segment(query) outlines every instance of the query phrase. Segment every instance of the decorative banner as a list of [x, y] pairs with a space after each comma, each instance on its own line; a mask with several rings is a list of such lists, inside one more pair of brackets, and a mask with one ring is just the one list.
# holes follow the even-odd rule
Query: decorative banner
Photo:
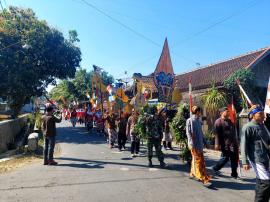
[[172, 96], [172, 103], [177, 104], [179, 104], [182, 98], [182, 97], [181, 93], [179, 89], [175, 88], [173, 91]]
[[160, 102], [171, 103], [172, 98], [172, 94], [174, 87], [174, 73], [172, 63], [171, 61], [169, 48], [167, 39], [166, 37], [164, 44], [161, 55], [159, 59], [158, 63], [154, 72], [154, 82], [156, 87], [158, 91], [158, 101]]
[[117, 98], [121, 100], [122, 102], [127, 103], [128, 102], [128, 98], [125, 93], [123, 89], [121, 88], [119, 88], [116, 93]]
[[158, 89], [158, 98], [159, 102], [161, 102], [170, 103], [172, 99], [172, 95], [174, 84], [174, 78], [173, 74], [169, 73], [167, 74], [163, 72], [157, 72], [159, 73], [155, 73], [154, 77], [154, 81], [157, 89]]
[[151, 94], [150, 90], [146, 89], [144, 91], [144, 96], [145, 100], [149, 100], [151, 98]]
[[270, 114], [270, 79], [269, 77], [269, 81], [267, 89], [267, 93], [265, 105], [265, 111], [264, 109], [265, 113], [266, 113]]

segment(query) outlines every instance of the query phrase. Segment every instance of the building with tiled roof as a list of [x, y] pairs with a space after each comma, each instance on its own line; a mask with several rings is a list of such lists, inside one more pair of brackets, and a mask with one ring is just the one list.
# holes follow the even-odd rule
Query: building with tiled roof
[[[190, 78], [192, 82], [192, 88], [195, 90], [199, 90], [209, 88], [213, 82], [218, 86], [222, 86], [224, 80], [232, 74], [238, 70], [242, 68], [251, 69], [257, 66], [267, 65], [267, 60], [269, 63], [269, 59], [270, 48], [268, 47], [242, 55], [226, 60], [213, 64], [208, 65], [204, 67], [199, 68], [183, 74], [176, 75], [176, 86], [183, 92], [188, 91], [188, 86]], [[264, 70], [266, 74], [260, 76], [258, 79], [262, 79], [268, 82], [270, 69], [269, 65], [268, 68]], [[268, 83], [263, 83], [266, 84]]]
[[[266, 47], [259, 50], [250, 52], [242, 55], [219, 62], [195, 69], [185, 73], [175, 75], [175, 88], [181, 92], [184, 101], [188, 100], [188, 87], [189, 81], [191, 78], [192, 88], [193, 92], [195, 101], [197, 96], [199, 96], [207, 90], [214, 83], [218, 88], [222, 87], [224, 80], [232, 74], [238, 70], [243, 68], [250, 69], [255, 73], [256, 83], [255, 85], [266, 89], [268, 82], [270, 74], [270, 47]], [[141, 87], [138, 84], [144, 87], [143, 90], [147, 88], [151, 89], [154, 94], [157, 90], [154, 83], [154, 79], [153, 74], [147, 76], [143, 76], [140, 74], [134, 74], [133, 78], [136, 84], [137, 83], [137, 89]], [[166, 58], [170, 67], [172, 67], [170, 58], [168, 45], [166, 39], [161, 56], [159, 60], [163, 57], [164, 59], [164, 52], [166, 52]], [[163, 68], [166, 67], [166, 64], [162, 63]]]

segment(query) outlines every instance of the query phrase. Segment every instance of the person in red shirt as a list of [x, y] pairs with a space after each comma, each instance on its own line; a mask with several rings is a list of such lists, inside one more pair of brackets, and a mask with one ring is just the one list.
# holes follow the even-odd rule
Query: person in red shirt
[[76, 125], [77, 119], [77, 113], [75, 107], [71, 113], [70, 119], [73, 127], [77, 126]]

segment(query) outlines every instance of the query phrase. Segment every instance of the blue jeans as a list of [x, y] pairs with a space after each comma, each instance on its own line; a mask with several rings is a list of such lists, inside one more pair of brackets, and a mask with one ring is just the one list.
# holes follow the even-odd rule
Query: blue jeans
[[53, 137], [43, 137], [45, 138], [44, 141], [44, 162], [45, 164], [48, 160], [51, 161], [53, 160], [53, 157], [55, 145], [55, 136], [51, 136]]

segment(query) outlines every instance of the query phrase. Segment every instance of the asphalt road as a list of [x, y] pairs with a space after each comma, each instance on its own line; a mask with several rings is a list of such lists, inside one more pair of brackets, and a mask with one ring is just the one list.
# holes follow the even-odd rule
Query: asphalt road
[[[41, 161], [29, 164], [12, 172], [0, 175], [0, 201], [6, 202], [13, 201], [87, 201], [95, 202], [97, 201], [112, 202], [136, 202], [153, 201], [157, 202], [161, 201], [172, 202], [176, 201], [209, 202], [213, 201], [223, 202], [233, 201], [231, 202], [253, 201], [254, 195], [254, 179], [247, 177], [243, 180], [234, 180], [229, 177], [230, 173], [229, 168], [223, 169], [223, 176], [213, 178], [213, 187], [208, 188], [203, 186], [200, 182], [195, 181], [188, 178], [189, 166], [183, 164], [179, 157], [179, 151], [164, 151], [165, 155], [165, 160], [168, 165], [168, 169], [159, 169], [157, 158], [152, 159], [155, 167], [151, 169], [147, 168], [146, 148], [142, 149], [143, 156], [132, 159], [129, 151], [120, 152], [116, 149], [110, 150], [104, 138], [95, 133], [88, 133], [85, 128], [81, 126], [74, 128], [71, 127], [69, 122], [62, 122], [58, 127], [58, 142], [61, 148], [61, 155], [55, 159], [59, 162], [59, 166], [43, 166]], [[212, 158], [207, 158], [207, 167], [211, 168], [215, 162]]]

